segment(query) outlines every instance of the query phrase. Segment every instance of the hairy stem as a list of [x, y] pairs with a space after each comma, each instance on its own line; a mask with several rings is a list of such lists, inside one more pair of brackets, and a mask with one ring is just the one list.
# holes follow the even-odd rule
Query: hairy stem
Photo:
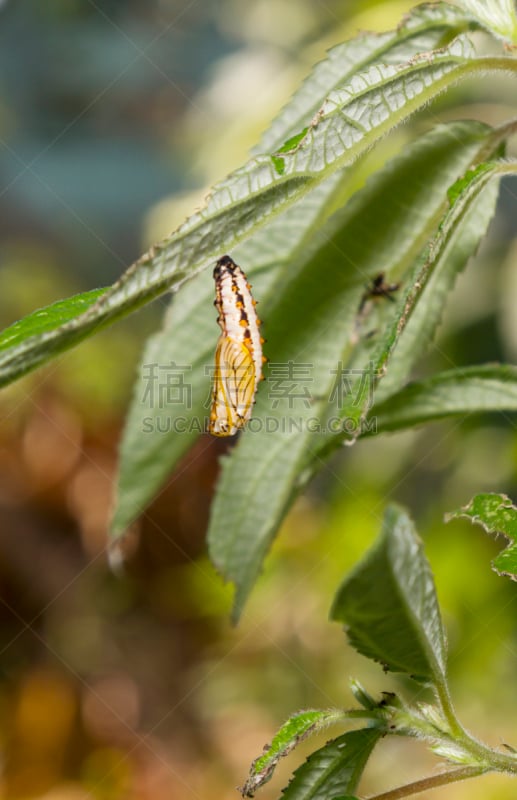
[[367, 800], [398, 800], [428, 790], [459, 781], [478, 776], [486, 771], [479, 767], [464, 767], [445, 772], [407, 784], [380, 794], [370, 796]]
[[436, 684], [436, 691], [441, 708], [450, 730], [453, 736], [462, 740], [469, 738], [468, 735], [457, 718], [451, 699], [447, 683], [444, 679], [442, 682]]

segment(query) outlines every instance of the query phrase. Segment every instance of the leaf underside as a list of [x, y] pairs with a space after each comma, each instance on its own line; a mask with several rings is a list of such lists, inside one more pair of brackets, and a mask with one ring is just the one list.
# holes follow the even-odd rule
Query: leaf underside
[[344, 582], [338, 591], [331, 612], [331, 619], [345, 623], [350, 643], [363, 655], [381, 663], [388, 670], [405, 673], [419, 680], [436, 684], [443, 683], [446, 669], [446, 645], [432, 573], [423, 551], [423, 547], [406, 512], [396, 506], [389, 506], [385, 513], [380, 540]]
[[[204, 208], [197, 212], [169, 237], [153, 247], [84, 312], [56, 328], [34, 336], [28, 323], [25, 340], [3, 350], [0, 337], [0, 385], [5, 384], [88, 336], [101, 327], [140, 307], [165, 291], [175, 290], [208, 266], [221, 253], [234, 247], [344, 166], [355, 160], [374, 145], [379, 139], [423, 105], [465, 77], [488, 68], [483, 58], [476, 58], [468, 40], [462, 33], [446, 47], [419, 56], [403, 43], [411, 41], [406, 25], [391, 34], [391, 48], [400, 48], [399, 59], [409, 58], [403, 65], [393, 65], [387, 55], [390, 46], [385, 45], [380, 63], [375, 61], [375, 50], [363, 59], [362, 72], [351, 74], [345, 70], [343, 82], [319, 96], [321, 106], [313, 123], [306, 119], [307, 132], [292, 151], [260, 154], [213, 188]], [[436, 44], [447, 40], [468, 24], [443, 4], [420, 25], [415, 42], [425, 33]]]
[[[305, 480], [321, 465], [321, 459], [343, 441], [343, 434], [327, 425], [328, 418], [355, 422], [355, 435], [360, 434], [359, 421], [369, 411], [369, 373], [382, 371], [394, 351], [408, 318], [408, 306], [418, 305], [418, 297], [410, 295], [413, 283], [431, 270], [426, 259], [421, 266], [419, 254], [447, 206], [444, 196], [450, 183], [487, 148], [493, 133], [465, 124], [433, 131], [378, 173], [321, 232], [321, 245], [316, 238], [310, 258], [296, 265], [297, 271], [276, 288], [275, 302], [264, 311], [270, 365], [265, 384], [259, 392], [252, 428], [239, 440], [230, 457], [224, 459], [217, 494], [213, 504], [208, 537], [212, 559], [224, 576], [236, 583], [235, 616], [239, 614], [280, 521]], [[386, 303], [377, 327], [384, 333], [371, 337], [357, 329], [358, 311], [367, 278], [382, 270], [399, 278], [408, 273], [407, 288], [397, 304]], [[300, 386], [305, 391], [311, 386], [311, 401], [276, 398], [273, 365], [301, 363], [310, 366], [310, 382]], [[492, 214], [494, 196], [478, 217], [476, 237], [466, 246], [458, 247], [456, 258], [448, 260], [451, 269], [462, 269]], [[336, 392], [336, 376], [340, 367], [348, 371], [348, 378], [358, 375], [357, 384], [340, 398]], [[457, 215], [458, 232], [465, 233], [460, 203]], [[446, 260], [450, 245], [435, 250]]]
[[[212, 282], [206, 268], [226, 250], [250, 273], [259, 299], [270, 363], [259, 393], [254, 420], [259, 430], [245, 432], [224, 464], [210, 523], [209, 544], [216, 567], [236, 585], [235, 616], [240, 612], [284, 513], [324, 457], [346, 439], [356, 439], [375, 399], [388, 425], [401, 425], [401, 391], [417, 352], [434, 333], [446, 294], [480, 240], [492, 215], [501, 169], [488, 161], [497, 157], [505, 134], [473, 121], [435, 128], [377, 174], [343, 209], [350, 166], [411, 115], [460, 80], [490, 69], [505, 70], [513, 59], [477, 57], [465, 31], [476, 26], [472, 17], [445, 3], [417, 7], [394, 32], [363, 35], [330, 51], [262, 138], [260, 153], [213, 188], [205, 206], [165, 240], [151, 249], [110, 288], [63, 301], [26, 318], [0, 335], [0, 385], [7, 383], [169, 289], [178, 293], [161, 331], [147, 344], [121, 448], [121, 473], [112, 532], [119, 536], [142, 510], [203, 428], [216, 329], [212, 314]], [[183, 407], [166, 408], [158, 397], [148, 409], [145, 379], [167, 366], [185, 370], [190, 393]], [[310, 365], [312, 386], [297, 408], [289, 398], [272, 398], [274, 370], [280, 364]], [[402, 284], [398, 300], [357, 321], [365, 287], [382, 270]], [[352, 380], [352, 393], [330, 408], [329, 400], [338, 385], [338, 364], [360, 375], [373, 368], [375, 395], [360, 378]], [[331, 430], [327, 423], [331, 414], [356, 426], [353, 431]], [[414, 391], [407, 404], [415, 415], [418, 399], [423, 420], [426, 413]], [[432, 241], [438, 255], [424, 250], [439, 225], [440, 235]], [[320, 426], [315, 432], [306, 425], [315, 418]], [[438, 384], [428, 388], [438, 395]]]

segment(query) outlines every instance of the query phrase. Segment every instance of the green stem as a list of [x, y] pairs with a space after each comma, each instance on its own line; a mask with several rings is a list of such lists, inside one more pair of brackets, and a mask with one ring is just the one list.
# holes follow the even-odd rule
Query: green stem
[[513, 754], [504, 754], [493, 749], [479, 741], [463, 728], [456, 715], [446, 682], [442, 680], [436, 687], [438, 697], [444, 716], [448, 723], [451, 736], [463, 749], [467, 753], [471, 755], [479, 762], [483, 762], [488, 769], [517, 775], [517, 756]]
[[441, 708], [445, 718], [449, 726], [450, 732], [455, 738], [463, 741], [467, 738], [470, 738], [458, 719], [456, 715], [446, 680], [444, 679], [436, 684], [436, 689]]
[[416, 781], [386, 792], [376, 795], [370, 796], [367, 800], [397, 800], [428, 790], [477, 776], [484, 772], [483, 768], [475, 767], [463, 767]]
[[513, 57], [482, 57], [476, 59], [477, 63], [488, 70], [502, 70], [517, 71], [517, 58]]

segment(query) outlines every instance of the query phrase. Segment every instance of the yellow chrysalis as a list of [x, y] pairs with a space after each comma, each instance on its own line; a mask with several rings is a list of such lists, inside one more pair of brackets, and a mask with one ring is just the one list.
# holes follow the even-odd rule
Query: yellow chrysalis
[[227, 255], [219, 259], [214, 270], [216, 289], [215, 304], [219, 313], [218, 320], [222, 332], [216, 347], [209, 428], [209, 432], [217, 436], [231, 436], [244, 426], [251, 416], [258, 384], [262, 376], [262, 341], [254, 301], [245, 275], [238, 265]]

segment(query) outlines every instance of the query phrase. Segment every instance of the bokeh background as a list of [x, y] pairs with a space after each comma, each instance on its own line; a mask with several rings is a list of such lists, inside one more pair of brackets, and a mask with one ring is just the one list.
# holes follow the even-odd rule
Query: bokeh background
[[[360, 444], [331, 461], [290, 513], [238, 629], [227, 620], [232, 596], [209, 565], [204, 547], [208, 510], [223, 444], [205, 441], [188, 456], [142, 519], [126, 574], [112, 575], [106, 562], [106, 535], [120, 432], [143, 341], [159, 325], [166, 302], [162, 299], [5, 390], [0, 400], [0, 797], [9, 799], [81, 800], [234, 798], [251, 762], [287, 715], [302, 708], [352, 705], [348, 676], [359, 677], [372, 692], [389, 689], [414, 692], [352, 652], [340, 628], [326, 619], [338, 583], [376, 535], [387, 500], [407, 503], [427, 544], [448, 629], [454, 697], [464, 723], [490, 743], [517, 742], [517, 587], [492, 573], [488, 564], [499, 546], [467, 524], [442, 525], [442, 515], [483, 490], [506, 491], [517, 500], [516, 418], [508, 415], [468, 419]], [[37, 307], [76, 292], [110, 283], [151, 243], [167, 233], [200, 203], [210, 184], [240, 164], [271, 118], [326, 48], [364, 29], [392, 28], [412, 3], [363, 0], [62, 0], [0, 1], [0, 321], [3, 327]], [[506, 181], [489, 239], [458, 285], [422, 372], [490, 360], [515, 360], [517, 353], [516, 183]], [[515, 114], [515, 84], [483, 78], [431, 107], [377, 148], [372, 163], [377, 165], [437, 120], [473, 116], [495, 124]], [[436, 763], [421, 746], [402, 742], [382, 743], [365, 776], [364, 791], [372, 793], [436, 770]], [[441, 791], [441, 798], [510, 800], [516, 793], [508, 778], [489, 777]], [[274, 799], [302, 756], [303, 748], [284, 762], [262, 797]]]

